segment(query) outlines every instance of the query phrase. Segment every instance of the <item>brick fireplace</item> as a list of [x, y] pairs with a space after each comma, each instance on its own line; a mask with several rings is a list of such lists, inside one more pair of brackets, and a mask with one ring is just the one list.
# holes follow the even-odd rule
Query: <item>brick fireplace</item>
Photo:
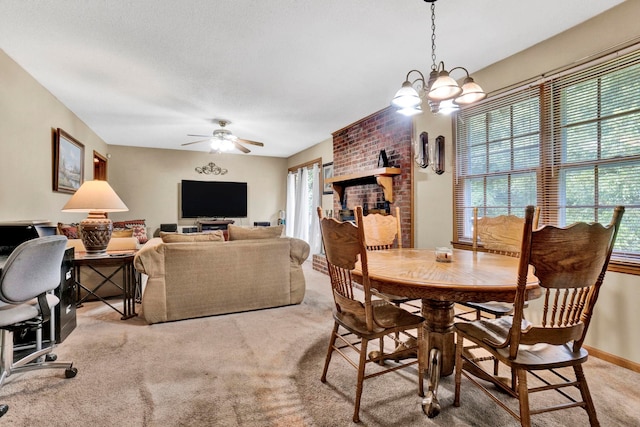
[[[388, 107], [333, 133], [333, 161], [334, 177], [358, 174], [366, 175], [368, 171], [379, 169], [378, 161], [381, 149], [385, 151], [389, 166], [400, 170], [399, 174], [392, 177], [393, 202], [387, 204], [391, 209], [400, 206], [403, 247], [413, 247], [413, 233], [412, 206], [413, 202], [412, 181], [413, 172], [412, 147], [413, 124], [412, 119], [399, 114], [392, 108]], [[371, 209], [385, 205], [385, 196], [382, 188], [373, 178], [372, 182], [365, 179], [344, 186], [344, 202], [347, 210], [359, 205]], [[316, 253], [313, 257], [313, 269], [327, 273], [325, 257]], [[342, 208], [338, 194], [334, 190], [333, 201], [334, 217], [338, 218], [338, 214]]]
[[[384, 150], [388, 159], [388, 166], [400, 169], [400, 174], [392, 177], [393, 202], [388, 205], [392, 208], [401, 207], [402, 242], [404, 247], [413, 247], [412, 218], [412, 151], [411, 147], [413, 128], [411, 119], [397, 113], [393, 108], [389, 107], [333, 133], [333, 159], [334, 177], [377, 169], [380, 151]], [[385, 200], [382, 188], [376, 182], [345, 186], [344, 199], [347, 209], [352, 209], [358, 205], [371, 209], [384, 205]], [[334, 191], [334, 217], [342, 209], [339, 198]]]

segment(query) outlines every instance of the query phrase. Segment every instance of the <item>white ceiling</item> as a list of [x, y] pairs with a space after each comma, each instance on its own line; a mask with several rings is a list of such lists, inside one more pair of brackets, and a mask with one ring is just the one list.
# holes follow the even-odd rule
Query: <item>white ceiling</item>
[[[410, 69], [430, 71], [430, 4], [420, 0], [179, 0], [0, 0], [0, 47], [109, 144], [130, 146], [209, 151], [206, 143], [183, 147], [179, 145], [198, 139], [186, 134], [210, 134], [218, 127], [212, 118], [223, 118], [233, 122], [227, 127], [239, 138], [265, 142], [264, 148], [250, 146], [254, 155], [287, 157], [329, 138], [333, 132], [386, 106]], [[622, 2], [618, 0], [538, 0], [534, 2], [507, 0], [440, 0], [436, 5], [436, 54], [448, 67], [465, 66], [471, 73], [570, 28]]]

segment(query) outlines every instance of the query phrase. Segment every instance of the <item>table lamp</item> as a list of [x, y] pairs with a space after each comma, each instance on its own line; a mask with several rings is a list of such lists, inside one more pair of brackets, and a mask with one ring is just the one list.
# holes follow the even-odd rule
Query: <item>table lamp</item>
[[104, 254], [111, 237], [113, 226], [113, 222], [104, 215], [108, 212], [121, 212], [129, 210], [123, 202], [107, 182], [102, 180], [94, 180], [90, 181], [85, 181], [65, 205], [62, 210], [64, 212], [89, 212], [88, 217], [80, 223], [81, 238], [88, 255], [97, 255]]

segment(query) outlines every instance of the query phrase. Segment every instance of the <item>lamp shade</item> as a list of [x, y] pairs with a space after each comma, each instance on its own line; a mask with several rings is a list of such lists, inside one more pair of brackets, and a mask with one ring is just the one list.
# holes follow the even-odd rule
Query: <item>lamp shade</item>
[[409, 81], [405, 81], [400, 89], [399, 89], [391, 102], [393, 105], [402, 109], [416, 107], [420, 105], [422, 101], [417, 91], [414, 89]]
[[435, 101], [441, 101], [454, 98], [461, 94], [462, 90], [454, 79], [450, 77], [448, 72], [444, 70], [440, 72], [438, 77], [429, 89], [428, 96], [429, 99]]
[[81, 186], [69, 200], [62, 209], [63, 212], [89, 212], [93, 211], [104, 212], [121, 212], [129, 210], [124, 203], [110, 186], [107, 181], [97, 180], [85, 181]]
[[488, 96], [484, 91], [471, 77], [467, 77], [464, 81], [462, 88], [462, 94], [453, 100], [457, 104], [462, 105], [466, 105], [474, 103], [484, 99]]

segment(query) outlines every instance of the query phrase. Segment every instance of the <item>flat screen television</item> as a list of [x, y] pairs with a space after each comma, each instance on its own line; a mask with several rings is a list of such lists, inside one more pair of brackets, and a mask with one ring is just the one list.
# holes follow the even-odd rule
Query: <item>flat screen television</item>
[[234, 218], [247, 217], [247, 183], [235, 182], [181, 180], [181, 208], [182, 218]]

